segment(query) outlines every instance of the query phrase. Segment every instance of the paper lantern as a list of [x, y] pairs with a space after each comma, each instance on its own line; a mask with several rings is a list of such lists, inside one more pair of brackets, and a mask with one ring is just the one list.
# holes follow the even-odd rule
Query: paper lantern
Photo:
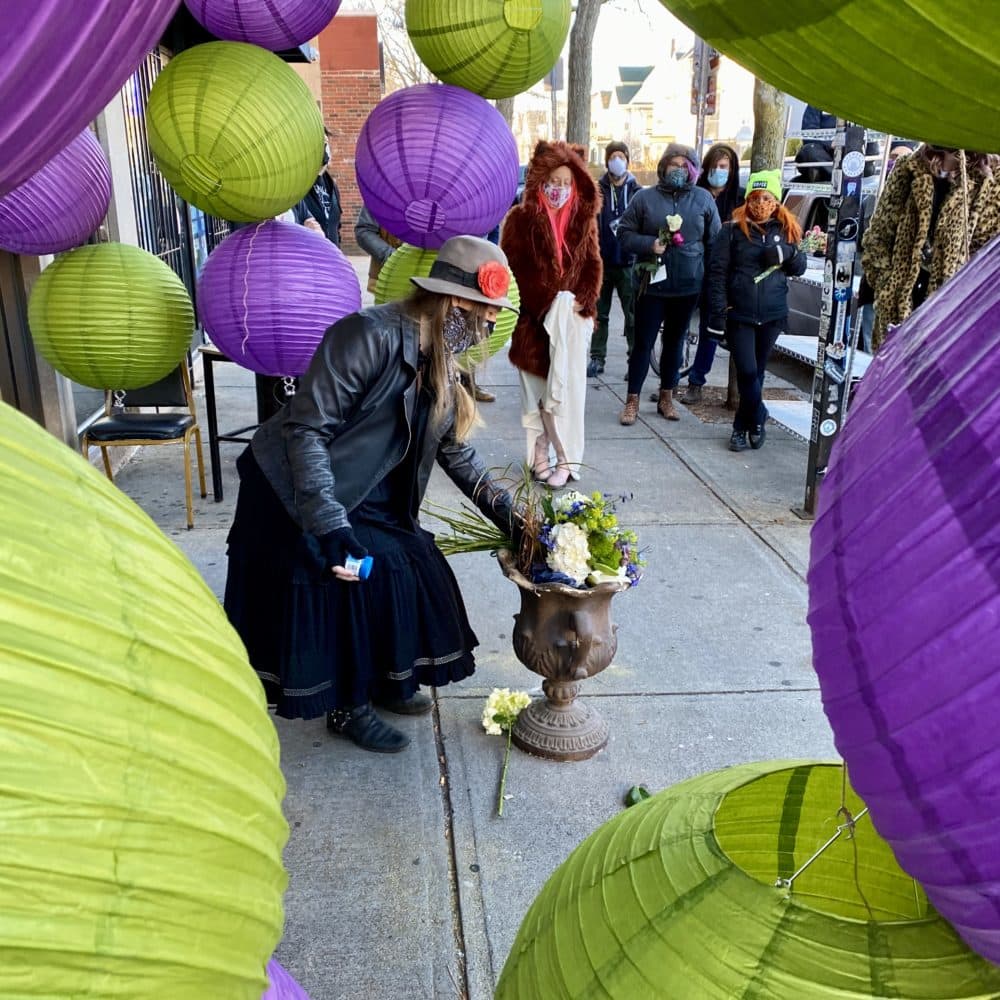
[[376, 105], [362, 128], [357, 145], [355, 165], [358, 183], [366, 206], [379, 224], [403, 242], [435, 250], [454, 235], [483, 236], [496, 226], [509, 208], [516, 192], [519, 170], [517, 145], [504, 119], [490, 103], [464, 89], [443, 84], [423, 84], [396, 91]]
[[145, 1000], [174, 997], [259, 999], [266, 985], [264, 967], [281, 934], [284, 873], [280, 856], [289, 832], [280, 807], [284, 791], [277, 736], [241, 641], [197, 571], [139, 508], [83, 459], [25, 416], [0, 403], [0, 506], [5, 516], [0, 541], [0, 757], [3, 762], [3, 834], [0, 838], [0, 996], [21, 998], [94, 997]]
[[407, 31], [417, 54], [434, 75], [446, 83], [456, 85], [488, 98], [510, 97], [526, 91], [548, 73], [556, 63], [568, 34], [570, 19], [570, 1], [563, 0], [407, 0], [405, 10]]
[[309, 1000], [308, 995], [295, 980], [277, 961], [272, 959], [267, 966], [267, 973], [269, 985], [261, 1000]]
[[85, 242], [99, 227], [107, 212], [111, 194], [110, 169], [100, 144], [89, 130], [85, 130], [42, 168], [0, 200], [0, 248], [21, 254], [50, 254], [64, 251]]
[[75, 0], [4, 0], [0, 20], [0, 156], [0, 197], [6, 194], [39, 170], [88, 125], [113, 98], [144, 57], [156, 44], [180, 0]]
[[[843, 772], [839, 765], [810, 762], [752, 763], [693, 778], [624, 811], [585, 840], [549, 879], [524, 920], [498, 983], [496, 1000], [562, 1000], [566, 998], [724, 1000], [735, 998], [787, 998], [797, 1000], [933, 1000], [995, 997], [1000, 989], [1000, 972], [972, 953], [943, 920], [935, 916], [918, 886], [897, 867], [888, 848], [864, 817], [857, 820], [854, 840], [842, 835], [793, 881], [792, 892], [774, 883], [790, 877], [837, 831]], [[847, 806], [856, 817], [863, 806], [848, 788]]]
[[83, 246], [60, 257], [42, 271], [31, 292], [28, 309], [29, 326], [36, 348], [55, 369], [81, 385], [102, 389], [134, 389], [157, 382], [179, 364], [190, 345], [194, 329], [194, 313], [186, 288], [174, 272], [158, 258], [134, 246], [111, 243]]
[[992, 55], [1000, 51], [1000, 20], [984, 16], [982, 0], [957, 0], [952, 4], [902, 10], [896, 0], [821, 0], [793, 9], [783, 0], [660, 0], [664, 6], [699, 36], [754, 74], [783, 91], [844, 118], [896, 135], [916, 137], [944, 145], [983, 151], [1000, 150], [1000, 121], [995, 96], [1000, 90], [1000, 61]]
[[[432, 266], [437, 257], [437, 250], [426, 250], [407, 244], [402, 244], [388, 259], [379, 273], [375, 293], [376, 304], [407, 298], [416, 288], [410, 281], [410, 277], [428, 277]], [[518, 316], [509, 310], [500, 310], [494, 330], [485, 342], [464, 352], [460, 359], [472, 365], [482, 364], [509, 342]], [[520, 306], [519, 291], [512, 272], [508, 297], [515, 306]]]
[[165, 178], [182, 197], [204, 211], [231, 221], [255, 221], [275, 217], [297, 203], [311, 187], [322, 164], [324, 141], [322, 117], [305, 83], [285, 62], [259, 47], [236, 42], [213, 42], [189, 48], [169, 62], [152, 87], [146, 110], [150, 147]]
[[303, 375], [326, 330], [337, 320], [361, 308], [361, 293], [356, 271], [341, 251], [322, 235], [294, 224], [271, 221], [240, 229], [226, 238], [208, 257], [199, 285], [199, 312], [202, 324], [216, 346], [234, 361], [262, 375]]
[[922, 883], [934, 905], [981, 955], [1000, 964], [1000, 564], [1000, 524], [996, 515], [1000, 493], [1000, 357], [1000, 239], [995, 239], [889, 337], [861, 384], [846, 426], [835, 446], [820, 495], [819, 516], [813, 529], [809, 590], [815, 666], [837, 746], [882, 835], [891, 843], [901, 866]]
[[218, 38], [254, 44], [273, 51], [293, 48], [308, 42], [328, 25], [338, 10], [341, 0], [243, 0], [185, 0], [186, 5], [198, 22]]

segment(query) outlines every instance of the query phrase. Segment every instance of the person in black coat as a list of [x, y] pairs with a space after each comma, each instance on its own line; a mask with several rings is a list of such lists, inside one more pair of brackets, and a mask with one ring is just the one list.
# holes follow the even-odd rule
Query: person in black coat
[[342, 208], [340, 193], [334, 178], [329, 174], [327, 167], [330, 160], [329, 144], [325, 144], [322, 168], [314, 181], [313, 186], [303, 199], [292, 208], [295, 220], [299, 224], [323, 233], [334, 245], [339, 247], [341, 242], [341, 230]]
[[787, 318], [787, 275], [801, 276], [806, 268], [806, 256], [798, 247], [803, 234], [797, 220], [780, 204], [781, 178], [779, 170], [752, 173], [747, 184], [745, 205], [735, 210], [731, 221], [724, 225], [714, 244], [709, 267], [709, 335], [728, 344], [736, 366], [740, 400], [730, 441], [730, 450], [759, 449], [764, 443], [767, 412], [761, 397], [767, 361]]
[[722, 224], [711, 193], [695, 185], [701, 163], [693, 148], [671, 142], [658, 163], [658, 185], [640, 190], [619, 222], [618, 237], [625, 253], [637, 255], [650, 268], [637, 292], [635, 340], [629, 363], [628, 392], [619, 423], [626, 426], [636, 423], [639, 407], [639, 395], [649, 367], [650, 353], [662, 324], [662, 349], [657, 413], [669, 420], [680, 420], [671, 398], [676, 388], [689, 321], [703, 288], [708, 252]]
[[613, 295], [616, 290], [624, 315], [624, 332], [630, 356], [634, 340], [634, 299], [631, 268], [633, 257], [624, 251], [617, 238], [618, 225], [631, 200], [642, 188], [628, 168], [630, 160], [628, 146], [621, 142], [611, 142], [606, 146], [605, 155], [606, 171], [598, 183], [602, 199], [598, 220], [600, 251], [603, 264], [603, 277], [597, 308], [597, 319], [590, 349], [590, 361], [587, 371], [588, 377], [594, 377], [604, 372], [606, 358], [609, 321]]
[[[722, 223], [729, 221], [734, 210], [744, 203], [744, 195], [739, 179], [739, 156], [732, 147], [722, 142], [712, 145], [705, 156], [697, 185], [709, 192], [714, 199]], [[709, 307], [706, 282], [699, 304], [699, 337], [696, 355], [688, 376], [688, 389], [681, 402], [688, 405], [701, 401], [702, 389], [713, 364], [718, 341], [708, 336]]]

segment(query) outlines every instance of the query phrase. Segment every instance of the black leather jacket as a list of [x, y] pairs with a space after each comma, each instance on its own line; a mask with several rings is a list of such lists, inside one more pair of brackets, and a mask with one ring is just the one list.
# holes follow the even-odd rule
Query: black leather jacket
[[[409, 446], [416, 391], [415, 381], [419, 347], [419, 324], [396, 302], [362, 310], [339, 321], [328, 330], [296, 392], [284, 409], [258, 428], [251, 442], [255, 459], [295, 523], [316, 537], [350, 524], [348, 515], [404, 457]], [[438, 426], [428, 425], [419, 462], [418, 489], [422, 500], [435, 458], [458, 487], [502, 530], [511, 530], [511, 496], [494, 481], [472, 445], [456, 442], [453, 409]]]

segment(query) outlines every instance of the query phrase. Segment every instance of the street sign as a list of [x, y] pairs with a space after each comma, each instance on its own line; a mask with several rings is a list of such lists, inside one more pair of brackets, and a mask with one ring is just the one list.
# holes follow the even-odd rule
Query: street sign
[[693, 51], [693, 72], [691, 98], [691, 114], [711, 116], [717, 113], [717, 100], [718, 72], [722, 54], [700, 39], [697, 39]]

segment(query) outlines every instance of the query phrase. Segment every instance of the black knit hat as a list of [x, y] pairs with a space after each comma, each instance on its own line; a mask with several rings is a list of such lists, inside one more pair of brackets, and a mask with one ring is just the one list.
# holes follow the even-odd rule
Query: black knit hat
[[612, 155], [617, 152], [622, 153], [625, 157], [627, 165], [630, 161], [630, 155], [628, 146], [625, 143], [617, 141], [612, 141], [607, 144], [605, 151], [605, 166], [609, 163]]

